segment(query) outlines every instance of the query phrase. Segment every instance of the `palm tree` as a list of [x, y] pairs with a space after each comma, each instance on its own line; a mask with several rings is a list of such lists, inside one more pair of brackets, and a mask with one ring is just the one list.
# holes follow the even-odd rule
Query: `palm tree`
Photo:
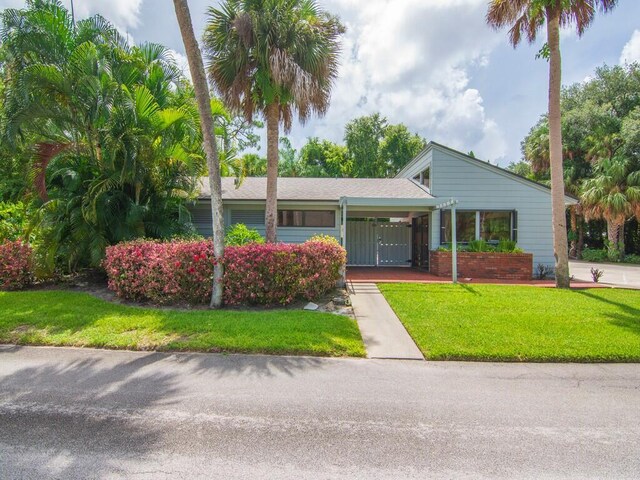
[[583, 189], [582, 201], [587, 219], [604, 219], [607, 223], [608, 249], [611, 259], [619, 260], [624, 254], [624, 226], [626, 221], [633, 216], [640, 220], [640, 168], [630, 159], [621, 156], [610, 159], [601, 159], [594, 169], [594, 177], [585, 181]]
[[279, 126], [283, 124], [285, 132], [290, 131], [294, 112], [302, 123], [313, 113], [323, 115], [328, 108], [332, 84], [337, 75], [339, 51], [339, 37], [345, 30], [337, 18], [320, 9], [313, 0], [226, 0], [217, 8], [211, 8], [204, 38], [204, 44], [209, 63], [208, 68], [209, 77], [231, 111], [242, 113], [249, 122], [257, 111], [265, 117], [267, 126], [267, 183], [265, 221], [267, 242], [275, 242], [277, 227], [277, 191]]
[[575, 25], [578, 35], [582, 35], [594, 19], [596, 8], [606, 12], [614, 8], [618, 0], [491, 0], [486, 17], [487, 23], [497, 29], [509, 26], [509, 41], [515, 48], [525, 35], [530, 44], [535, 41], [539, 30], [546, 22], [547, 36], [546, 48], [541, 51], [549, 57], [549, 132], [552, 199], [552, 218], [554, 242], [554, 252], [556, 260], [556, 287], [568, 288], [570, 284], [564, 192], [560, 101], [561, 81], [560, 27]]
[[[214, 254], [217, 259], [222, 259], [224, 252], [224, 227], [220, 168], [215, 137], [215, 129], [211, 105], [211, 100], [204, 66], [201, 54], [194, 32], [187, 0], [174, 0], [174, 6], [186, 53], [194, 87], [200, 117], [203, 141], [207, 162], [211, 192]], [[223, 265], [219, 260], [214, 267], [214, 273], [211, 304], [212, 308], [220, 307], [222, 303], [223, 289], [222, 281], [223, 275]]]

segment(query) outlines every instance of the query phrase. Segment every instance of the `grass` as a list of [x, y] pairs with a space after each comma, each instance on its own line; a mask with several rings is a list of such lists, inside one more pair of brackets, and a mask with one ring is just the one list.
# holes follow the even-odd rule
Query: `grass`
[[0, 343], [29, 345], [73, 346], [139, 350], [228, 352], [333, 356], [365, 356], [365, 351], [356, 322], [347, 317], [324, 313], [290, 310], [244, 311], [231, 310], [209, 311], [205, 310], [181, 311], [124, 306], [103, 301], [85, 293], [62, 291], [29, 291], [25, 292], [0, 292]]
[[427, 359], [441, 360], [607, 362], [640, 362], [640, 291], [617, 289], [562, 290], [527, 286], [424, 284], [380, 284], [380, 289]]

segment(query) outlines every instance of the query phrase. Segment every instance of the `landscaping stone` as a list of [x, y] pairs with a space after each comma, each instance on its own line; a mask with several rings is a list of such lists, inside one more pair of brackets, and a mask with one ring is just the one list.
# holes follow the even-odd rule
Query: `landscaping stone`
[[310, 302], [304, 307], [304, 310], [308, 310], [313, 311], [318, 310], [319, 306], [316, 303]]

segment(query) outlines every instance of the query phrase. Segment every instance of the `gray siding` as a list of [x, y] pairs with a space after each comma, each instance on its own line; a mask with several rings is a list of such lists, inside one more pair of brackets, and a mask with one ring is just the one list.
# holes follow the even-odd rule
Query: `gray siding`
[[[335, 224], [334, 228], [279, 227], [277, 234], [278, 241], [286, 243], [302, 243], [314, 235], [321, 234], [330, 235], [340, 240], [340, 222], [339, 209], [336, 207], [317, 207], [297, 206], [287, 205], [286, 209], [309, 210], [334, 210], [335, 214]], [[262, 212], [262, 216], [261, 221], [253, 220], [244, 222], [248, 227], [253, 228], [259, 231], [261, 235], [265, 236], [264, 213], [264, 205], [250, 205], [224, 205], [225, 226], [230, 226], [233, 219], [243, 218], [248, 220], [259, 218], [256, 214], [258, 211]], [[192, 221], [198, 233], [206, 237], [212, 236], [211, 217], [211, 210], [209, 202], [199, 202], [190, 209], [192, 216]]]
[[[501, 173], [490, 167], [485, 167], [477, 161], [434, 147], [429, 151], [429, 155], [423, 155], [424, 159], [419, 159], [402, 172], [402, 176], [412, 176], [426, 166], [427, 158], [431, 159], [432, 188], [431, 193], [444, 201], [452, 198], [458, 200], [457, 209], [462, 210], [517, 210], [518, 246], [524, 250], [534, 255], [534, 267], [539, 263], [554, 265], [551, 213], [551, 197], [550, 192], [527, 182]], [[431, 248], [435, 250], [440, 244], [440, 212], [434, 212], [431, 216]]]

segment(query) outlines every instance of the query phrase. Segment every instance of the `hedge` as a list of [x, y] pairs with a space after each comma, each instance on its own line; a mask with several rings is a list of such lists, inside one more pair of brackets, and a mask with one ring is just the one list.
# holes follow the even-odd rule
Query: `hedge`
[[[224, 302], [228, 305], [285, 305], [299, 299], [312, 300], [334, 288], [346, 261], [346, 251], [336, 243], [322, 239], [313, 239], [303, 244], [251, 244], [227, 247], [222, 261], [226, 270], [223, 280]], [[108, 275], [108, 285], [118, 296], [129, 300], [148, 301], [159, 304], [207, 304], [210, 298], [215, 260], [211, 241], [176, 241], [168, 242], [146, 241], [132, 241], [108, 247], [103, 265]]]

